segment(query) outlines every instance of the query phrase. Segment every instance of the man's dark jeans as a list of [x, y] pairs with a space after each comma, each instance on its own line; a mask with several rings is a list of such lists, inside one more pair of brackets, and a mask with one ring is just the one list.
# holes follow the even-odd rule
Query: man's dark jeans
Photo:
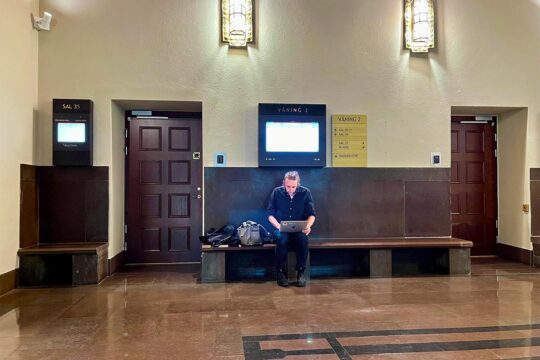
[[296, 270], [304, 270], [306, 267], [307, 258], [309, 249], [308, 246], [308, 237], [303, 232], [295, 233], [282, 233], [277, 230], [273, 233], [276, 240], [276, 265], [278, 271], [287, 272], [287, 263], [288, 249], [291, 248], [295, 250], [296, 254]]

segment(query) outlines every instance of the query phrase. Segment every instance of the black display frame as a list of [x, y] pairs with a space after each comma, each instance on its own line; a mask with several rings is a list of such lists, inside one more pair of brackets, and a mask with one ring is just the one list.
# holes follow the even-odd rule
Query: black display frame
[[[258, 109], [258, 167], [326, 167], [326, 104], [286, 104], [260, 103]], [[274, 122], [317, 122], [319, 125], [319, 152], [270, 152], [266, 150], [266, 123], [271, 121]]]
[[[93, 166], [93, 104], [92, 100], [82, 99], [53, 99], [53, 140], [53, 164], [57, 166]], [[58, 126], [65, 123], [80, 124], [85, 124], [85, 142], [62, 142], [58, 141]]]

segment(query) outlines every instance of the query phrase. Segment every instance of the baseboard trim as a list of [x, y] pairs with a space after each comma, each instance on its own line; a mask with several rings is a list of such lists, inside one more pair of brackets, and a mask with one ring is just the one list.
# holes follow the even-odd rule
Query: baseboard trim
[[121, 270], [125, 264], [127, 259], [127, 256], [126, 251], [122, 251], [116, 255], [112, 258], [108, 260], [108, 274], [109, 276]]
[[16, 288], [18, 284], [18, 269], [14, 269], [14, 270], [8, 272], [0, 275], [0, 296]]
[[498, 243], [496, 247], [497, 254], [502, 257], [507, 259], [519, 262], [529, 265], [533, 265], [532, 258], [533, 260], [533, 252], [530, 250], [520, 248], [506, 244]]

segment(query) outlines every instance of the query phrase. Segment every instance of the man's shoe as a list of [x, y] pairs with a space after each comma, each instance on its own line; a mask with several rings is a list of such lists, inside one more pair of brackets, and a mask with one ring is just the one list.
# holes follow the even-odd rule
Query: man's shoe
[[283, 272], [278, 272], [277, 277], [277, 283], [279, 286], [286, 287], [290, 284], [288, 282], [287, 275]]
[[297, 274], [297, 286], [300, 287], [305, 287], [307, 282], [305, 277], [304, 270], [299, 270]]

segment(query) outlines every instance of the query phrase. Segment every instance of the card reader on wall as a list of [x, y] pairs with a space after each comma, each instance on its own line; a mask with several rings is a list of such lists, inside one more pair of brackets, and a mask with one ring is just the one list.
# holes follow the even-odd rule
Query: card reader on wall
[[226, 167], [227, 157], [226, 158], [226, 153], [215, 153], [214, 156], [214, 166], [217, 167]]
[[431, 166], [436, 166], [436, 167], [441, 165], [441, 153], [439, 152], [431, 152]]
[[91, 100], [69, 99], [53, 99], [53, 164], [57, 166], [93, 166], [93, 103]]

